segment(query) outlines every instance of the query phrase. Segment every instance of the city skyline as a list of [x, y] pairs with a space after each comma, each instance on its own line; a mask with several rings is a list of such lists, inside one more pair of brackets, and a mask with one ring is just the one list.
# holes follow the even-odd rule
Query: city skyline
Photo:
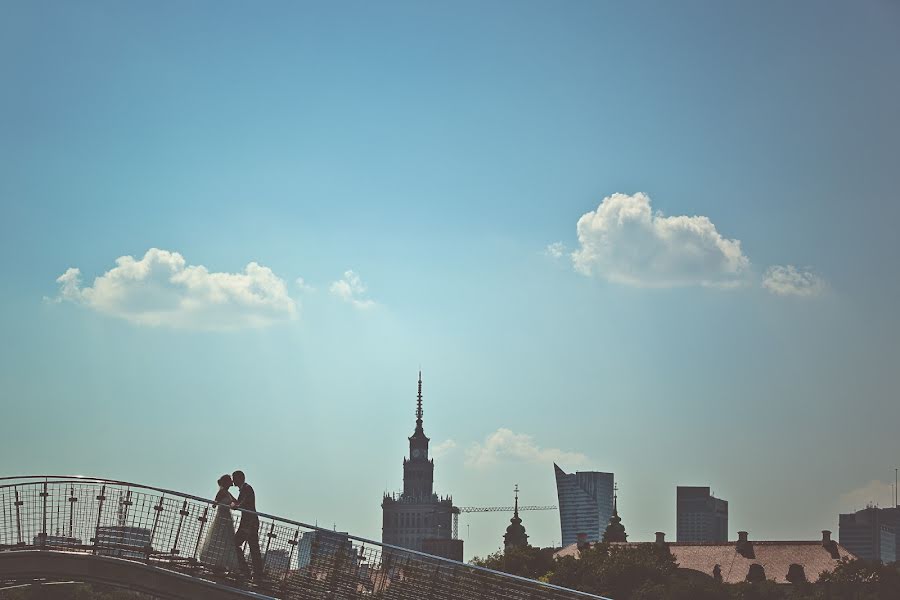
[[[706, 486], [729, 503], [729, 540], [745, 529], [756, 539], [813, 539], [871, 501], [888, 506], [900, 451], [894, 425], [900, 416], [900, 339], [897, 219], [900, 77], [900, 11], [894, 3], [774, 2], [724, 6], [717, 2], [573, 3], [558, 8], [535, 2], [457, 3], [445, 6], [406, 2], [338, 6], [277, 3], [256, 10], [232, 4], [146, 5], [96, 1], [81, 4], [5, 3], [0, 12], [0, 178], [0, 265], [6, 278], [0, 297], [0, 393], [11, 422], [0, 437], [0, 472], [90, 475], [146, 483], [212, 497], [219, 475], [243, 468], [258, 495], [258, 508], [380, 540], [380, 493], [398, 491], [415, 402], [415, 373], [422, 368], [436, 487], [460, 506], [509, 505], [518, 482], [521, 505], [557, 504], [553, 462], [566, 471], [615, 472], [619, 512], [631, 541], [676, 536], [676, 486]], [[467, 559], [499, 549], [510, 515], [468, 514], [460, 521]], [[558, 512], [522, 512], [530, 544], [560, 543]]]

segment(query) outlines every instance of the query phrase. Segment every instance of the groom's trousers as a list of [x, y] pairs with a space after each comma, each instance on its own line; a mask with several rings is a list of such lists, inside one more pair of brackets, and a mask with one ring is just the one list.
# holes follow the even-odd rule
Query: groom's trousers
[[250, 549], [251, 558], [253, 565], [253, 577], [258, 579], [262, 577], [263, 573], [263, 565], [259, 543], [259, 524], [258, 520], [245, 523], [246, 516], [244, 516], [235, 534], [235, 542], [237, 549], [237, 555], [241, 570], [245, 573], [249, 573], [249, 568], [245, 559], [242, 546], [246, 541]]

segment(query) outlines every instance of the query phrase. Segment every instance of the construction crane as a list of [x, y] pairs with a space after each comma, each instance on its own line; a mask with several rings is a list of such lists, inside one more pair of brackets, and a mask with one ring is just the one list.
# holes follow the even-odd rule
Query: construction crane
[[[512, 513], [515, 507], [509, 506], [495, 506], [493, 507], [454, 507], [453, 511], [452, 532], [453, 539], [458, 539], [458, 521], [460, 513], [474, 513], [503, 512]], [[527, 506], [519, 506], [518, 511], [532, 511], [557, 510], [557, 506], [553, 505], [531, 505]]]

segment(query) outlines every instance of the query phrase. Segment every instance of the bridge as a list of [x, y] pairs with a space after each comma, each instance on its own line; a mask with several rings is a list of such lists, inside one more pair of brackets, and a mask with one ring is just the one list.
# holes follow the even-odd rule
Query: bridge
[[[264, 513], [224, 509], [211, 500], [169, 490], [126, 482], [76, 476], [24, 476], [0, 478], [0, 588], [18, 584], [75, 581], [105, 583], [171, 599], [344, 600], [596, 600], [600, 597], [315, 527]], [[242, 514], [255, 514], [260, 521], [259, 542], [265, 575], [251, 580], [242, 574], [227, 554], [233, 546], [232, 532]]]

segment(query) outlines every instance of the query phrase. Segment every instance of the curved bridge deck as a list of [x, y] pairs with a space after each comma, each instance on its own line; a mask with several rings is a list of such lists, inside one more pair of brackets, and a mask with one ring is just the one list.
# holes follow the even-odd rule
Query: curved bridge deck
[[[221, 523], [214, 525], [218, 508], [212, 501], [168, 490], [96, 478], [40, 477], [0, 478], [0, 583], [46, 579], [71, 579], [120, 585], [168, 598], [267, 598], [307, 600], [561, 600], [590, 600], [598, 597], [306, 525], [302, 523], [260, 513], [259, 544], [266, 573], [259, 581], [250, 581], [230, 562], [221, 560], [233, 537], [221, 535]], [[230, 516], [232, 529], [241, 515], [234, 510]]]

